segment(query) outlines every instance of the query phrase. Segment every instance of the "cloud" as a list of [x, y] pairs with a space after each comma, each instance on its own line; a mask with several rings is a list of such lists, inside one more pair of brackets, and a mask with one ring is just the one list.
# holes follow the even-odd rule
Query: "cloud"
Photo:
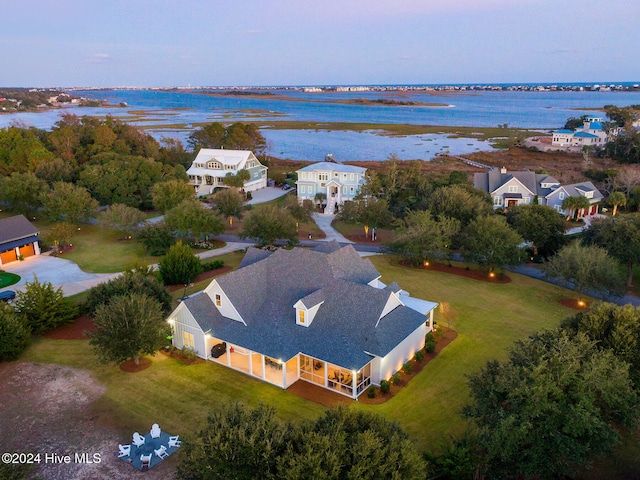
[[109, 54], [105, 53], [96, 53], [94, 54], [89, 56], [86, 60], [87, 63], [91, 63], [98, 64], [110, 62], [112, 58]]

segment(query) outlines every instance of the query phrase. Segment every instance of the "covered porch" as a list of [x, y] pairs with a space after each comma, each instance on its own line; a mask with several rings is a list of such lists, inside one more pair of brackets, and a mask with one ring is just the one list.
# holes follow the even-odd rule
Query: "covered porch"
[[371, 384], [371, 362], [358, 371], [344, 368], [306, 355], [301, 353], [299, 354], [300, 360], [300, 379], [328, 389], [345, 396], [355, 399]]
[[244, 373], [285, 389], [298, 380], [298, 355], [286, 361], [269, 357], [234, 344], [228, 344], [222, 340], [211, 336], [207, 336], [206, 346], [207, 350], [207, 359], [214, 362]]

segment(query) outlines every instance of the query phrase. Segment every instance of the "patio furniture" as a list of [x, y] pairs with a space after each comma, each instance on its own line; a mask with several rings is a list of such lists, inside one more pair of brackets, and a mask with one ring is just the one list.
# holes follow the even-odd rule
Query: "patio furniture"
[[179, 440], [179, 436], [170, 436], [169, 442], [168, 445], [170, 447], [180, 447], [182, 442], [182, 441]]
[[144, 470], [149, 470], [151, 461], [152, 455], [150, 454], [146, 455], [141, 455], [140, 459], [141, 461], [141, 470], [146, 471]]
[[137, 447], [139, 447], [145, 443], [145, 440], [143, 436], [142, 436], [137, 432], [136, 431], [133, 435], [133, 444]]
[[132, 445], [123, 445], [119, 444], [119, 449], [118, 458], [121, 458], [125, 456], [130, 456], [131, 446]]
[[156, 455], [162, 459], [163, 459], [169, 456], [169, 455], [165, 446], [163, 445], [161, 445], [159, 449], [155, 449], [154, 452]]
[[161, 434], [161, 430], [158, 424], [153, 424], [150, 432], [151, 438], [156, 439], [154, 438], [159, 438]]

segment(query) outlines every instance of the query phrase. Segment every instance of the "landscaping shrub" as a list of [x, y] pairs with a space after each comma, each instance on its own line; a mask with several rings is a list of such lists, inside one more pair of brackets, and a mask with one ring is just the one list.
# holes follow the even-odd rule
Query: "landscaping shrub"
[[394, 385], [399, 385], [401, 381], [401, 376], [399, 372], [397, 372], [392, 375], [392, 381]]
[[17, 358], [20, 354], [29, 344], [31, 337], [31, 331], [25, 317], [16, 313], [12, 306], [4, 304], [0, 304], [0, 337], [2, 340], [0, 343], [0, 361], [13, 360]]
[[197, 355], [194, 349], [184, 346], [181, 350], [181, 356], [186, 359], [192, 361], [196, 359]]
[[224, 261], [222, 260], [214, 260], [214, 261], [207, 263], [203, 263], [203, 271], [209, 271], [219, 269], [224, 267]]
[[17, 297], [15, 303], [15, 307], [25, 318], [32, 332], [38, 334], [52, 329], [60, 325], [71, 322], [78, 314], [78, 306], [71, 300], [65, 296], [61, 288], [54, 288], [50, 282], [40, 283], [37, 277], [34, 274], [34, 281], [26, 283], [25, 290], [17, 292]]
[[403, 371], [408, 375], [412, 373], [413, 369], [413, 364], [409, 361], [410, 362], [406, 362], [403, 366]]
[[180, 241], [169, 248], [168, 253], [159, 261], [160, 270], [160, 274], [165, 284], [170, 285], [187, 284], [196, 278], [198, 274], [202, 272], [202, 265], [200, 259], [192, 253], [191, 248], [187, 245], [183, 245]]
[[367, 394], [368, 398], [375, 398], [376, 390], [374, 386], [372, 385], [371, 384], [367, 390]]
[[432, 353], [435, 351], [436, 345], [435, 338], [432, 332], [429, 332], [425, 337], [425, 349], [426, 353]]
[[380, 383], [380, 389], [383, 394], [389, 393], [391, 385], [389, 381], [387, 380], [382, 380]]
[[418, 362], [422, 362], [424, 358], [424, 354], [423, 354], [422, 350], [418, 350], [420, 351], [417, 351], [414, 357], [414, 359]]

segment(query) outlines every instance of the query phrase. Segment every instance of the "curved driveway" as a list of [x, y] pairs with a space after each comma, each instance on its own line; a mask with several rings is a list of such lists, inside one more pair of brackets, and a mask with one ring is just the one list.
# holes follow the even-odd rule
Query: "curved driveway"
[[86, 273], [81, 270], [76, 263], [65, 259], [44, 255], [28, 257], [23, 261], [12, 262], [2, 267], [5, 271], [19, 275], [22, 279], [18, 283], [5, 288], [11, 290], [24, 291], [26, 282], [32, 282], [35, 275], [40, 282], [50, 282], [54, 288], [61, 288], [65, 296], [73, 295], [89, 289], [98, 284], [120, 275], [119, 273], [107, 274]]

